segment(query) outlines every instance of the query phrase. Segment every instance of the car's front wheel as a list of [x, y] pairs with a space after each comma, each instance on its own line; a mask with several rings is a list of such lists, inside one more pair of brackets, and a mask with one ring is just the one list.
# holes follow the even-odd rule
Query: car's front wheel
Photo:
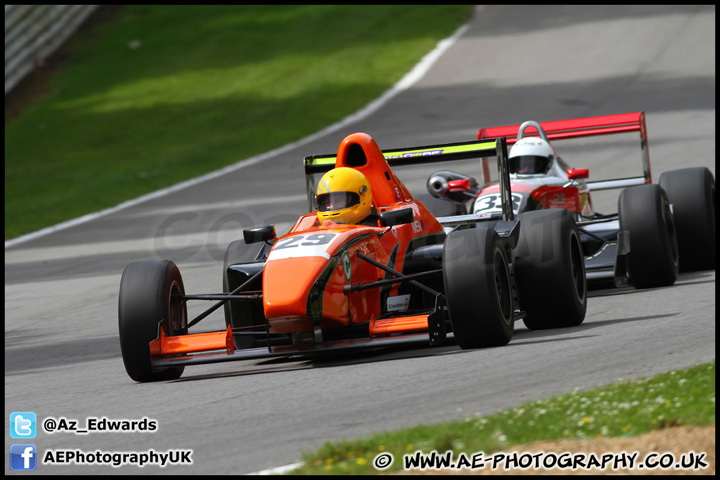
[[184, 285], [178, 268], [172, 261], [161, 261], [145, 261], [133, 263], [127, 266], [123, 273], [120, 286], [118, 315], [119, 335], [123, 361], [128, 374], [134, 381], [145, 382], [177, 379], [182, 375], [184, 367], [172, 367], [157, 371], [152, 368], [151, 361], [150, 342], [158, 338], [162, 328], [166, 336], [174, 336], [187, 333], [187, 310], [185, 302], [172, 297], [184, 294]]
[[586, 314], [587, 306], [586, 276], [581, 244], [577, 227], [571, 213], [563, 209], [549, 209], [526, 212], [519, 215], [520, 236], [515, 251], [514, 269], [518, 286], [521, 305], [527, 315], [523, 320], [528, 329], [544, 329], [577, 326], [583, 323]]
[[446, 302], [454, 336], [459, 346], [464, 349], [505, 345], [511, 340], [514, 330], [514, 306], [508, 260], [504, 247], [498, 235], [493, 229], [483, 228], [470, 228], [451, 232], [446, 239], [443, 251], [443, 274], [446, 296]]

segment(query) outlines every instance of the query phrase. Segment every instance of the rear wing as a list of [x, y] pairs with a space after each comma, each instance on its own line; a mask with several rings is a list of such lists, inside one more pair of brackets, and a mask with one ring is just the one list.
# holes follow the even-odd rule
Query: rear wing
[[[381, 151], [390, 167], [396, 166], [429, 163], [487, 157], [500, 157], [502, 148], [500, 141], [507, 146], [508, 142], [501, 138], [483, 138], [482, 141], [474, 141], [444, 144], [383, 150]], [[305, 157], [304, 161], [306, 174], [317, 173], [323, 173], [335, 168], [337, 157], [334, 153], [325, 155], [314, 155]]]
[[[486, 138], [480, 141], [475, 141], [445, 144], [405, 148], [382, 150], [382, 153], [389, 167], [471, 159], [483, 159], [485, 167], [488, 157], [497, 157], [498, 179], [500, 179], [503, 220], [508, 221], [514, 219], [510, 190], [507, 142], [505, 138]], [[309, 211], [315, 210], [315, 197], [316, 186], [313, 179], [316, 174], [323, 173], [335, 168], [337, 156], [332, 153], [327, 155], [314, 155], [305, 157], [304, 162]]]
[[[651, 176], [646, 124], [644, 112], [631, 113], [544, 122], [539, 122], [549, 141], [555, 140], [623, 133], [639, 132], [643, 170], [643, 177], [631, 177], [585, 183], [592, 190], [599, 190], [617, 188], [651, 183]], [[498, 127], [482, 128], [478, 131], [477, 138], [480, 140], [492, 137], [506, 137], [509, 146], [515, 143], [520, 125]], [[531, 126], [525, 131], [525, 136], [540, 136]]]

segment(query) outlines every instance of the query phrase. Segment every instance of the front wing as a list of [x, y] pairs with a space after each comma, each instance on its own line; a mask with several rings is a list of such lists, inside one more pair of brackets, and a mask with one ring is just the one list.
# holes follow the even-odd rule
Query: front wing
[[158, 370], [170, 367], [218, 363], [246, 360], [296, 356], [314, 356], [326, 354], [338, 354], [401, 345], [418, 344], [429, 345], [429, 337], [427, 333], [415, 333], [396, 336], [329, 341], [318, 344], [289, 345], [266, 347], [260, 347], [236, 350], [232, 349], [218, 350], [192, 354], [179, 354], [172, 356], [152, 356], [152, 367]]

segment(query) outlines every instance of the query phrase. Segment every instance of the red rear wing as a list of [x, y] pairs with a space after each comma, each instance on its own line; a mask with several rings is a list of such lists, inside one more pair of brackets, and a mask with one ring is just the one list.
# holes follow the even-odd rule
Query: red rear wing
[[[595, 190], [621, 187], [651, 182], [648, 142], [644, 111], [631, 113], [543, 122], [539, 122], [549, 141], [556, 140], [601, 135], [635, 132], [639, 132], [641, 144], [643, 169], [645, 176], [594, 182], [588, 182], [588, 186]], [[520, 125], [481, 128], [476, 135], [478, 139], [505, 137], [509, 146], [515, 143]], [[525, 132], [525, 136], [539, 136], [535, 128], [529, 126]]]

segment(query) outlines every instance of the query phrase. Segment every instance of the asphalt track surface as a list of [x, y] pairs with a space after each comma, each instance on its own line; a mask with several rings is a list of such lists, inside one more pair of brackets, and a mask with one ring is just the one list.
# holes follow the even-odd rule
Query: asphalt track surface
[[[302, 146], [243, 169], [79, 225], [5, 248], [5, 446], [10, 447], [9, 418], [12, 411], [35, 411], [40, 422], [49, 417], [78, 420], [80, 428], [92, 417], [115, 419], [155, 419], [159, 427], [154, 433], [40, 433], [33, 441], [42, 456], [49, 450], [70, 449], [92, 452], [192, 450], [192, 466], [154, 467], [91, 465], [37, 466], [36, 474], [241, 474], [293, 463], [327, 441], [347, 439], [391, 429], [491, 413], [530, 400], [698, 364], [715, 359], [715, 271], [684, 274], [673, 288], [606, 290], [592, 294], [584, 324], [578, 328], [531, 332], [520, 323], [509, 346], [464, 352], [455, 346], [384, 351], [314, 362], [295, 360], [250, 361], [188, 367], [179, 381], [140, 385], [130, 380], [123, 368], [117, 334], [117, 298], [121, 273], [126, 264], [140, 259], [172, 259], [180, 266], [187, 292], [206, 293], [220, 289], [223, 249], [244, 227], [273, 222], [281, 233], [306, 207], [300, 159], [309, 154], [332, 153], [345, 135], [359, 130], [373, 135], [382, 149], [472, 140], [479, 127], [639, 111], [646, 111], [653, 179], [666, 170], [686, 166], [715, 167], [715, 6], [493, 6], [478, 8], [465, 31], [422, 78], [371, 115]], [[614, 146], [583, 142], [555, 147], [575, 167], [590, 167], [591, 180], [637, 174], [640, 150], [632, 142], [629, 153], [615, 153]], [[614, 213], [617, 191], [613, 199], [596, 199], [596, 210]], [[207, 330], [223, 327], [221, 315], [203, 321]]]

